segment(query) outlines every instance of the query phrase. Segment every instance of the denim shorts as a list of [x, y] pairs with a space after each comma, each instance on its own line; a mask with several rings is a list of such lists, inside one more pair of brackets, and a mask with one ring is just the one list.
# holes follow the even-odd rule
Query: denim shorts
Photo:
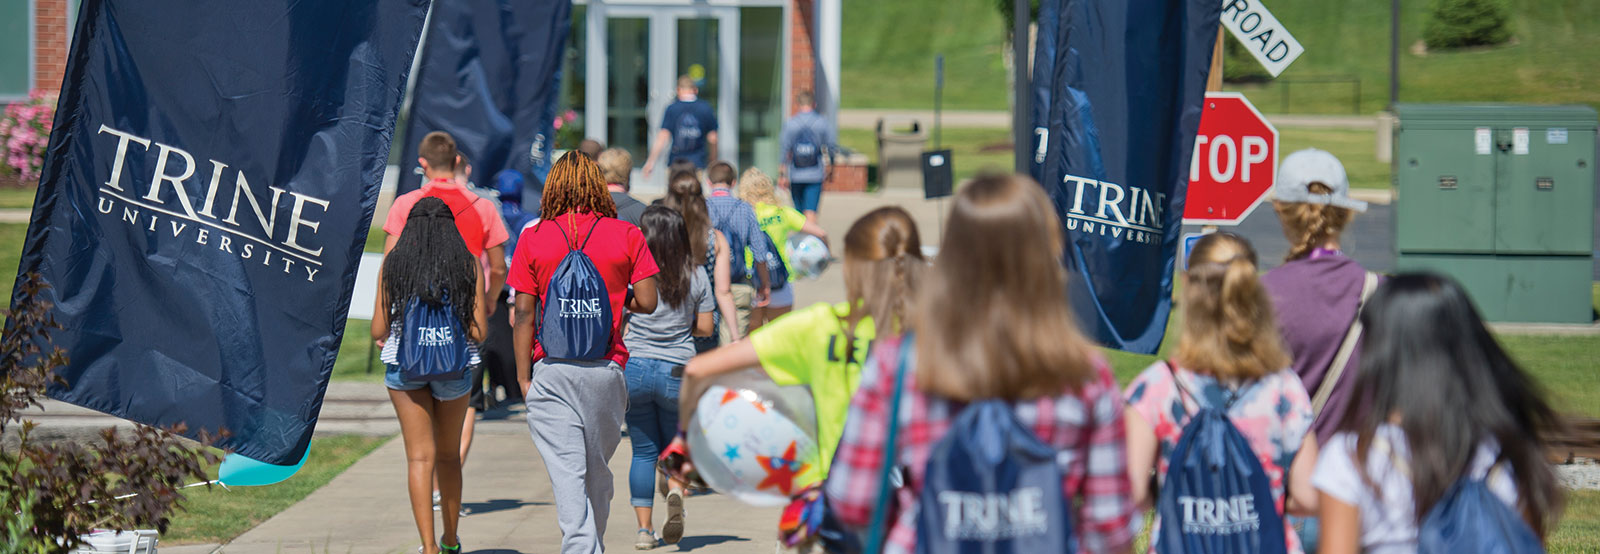
[[792, 307], [795, 302], [794, 292], [792, 283], [785, 283], [782, 288], [771, 290], [770, 297], [769, 307]]
[[473, 368], [468, 368], [460, 378], [440, 381], [408, 381], [404, 379], [398, 365], [386, 364], [384, 383], [387, 388], [398, 391], [409, 391], [418, 390], [426, 387], [430, 389], [431, 396], [440, 401], [451, 401], [465, 396], [471, 392], [472, 384]]

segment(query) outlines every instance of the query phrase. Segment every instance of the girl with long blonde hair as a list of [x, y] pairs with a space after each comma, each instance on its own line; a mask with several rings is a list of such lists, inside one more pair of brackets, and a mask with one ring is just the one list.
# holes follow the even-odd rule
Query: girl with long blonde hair
[[760, 227], [772, 244], [769, 250], [776, 258], [767, 260], [768, 268], [781, 268], [772, 272], [771, 298], [767, 306], [753, 306], [750, 318], [750, 329], [754, 331], [762, 325], [791, 311], [795, 302], [794, 289], [788, 279], [788, 270], [790, 263], [785, 246], [793, 233], [807, 233], [826, 241], [827, 233], [817, 224], [812, 222], [798, 210], [783, 205], [776, 193], [772, 179], [758, 168], [750, 167], [742, 174], [736, 192], [739, 198], [752, 205]]
[[[1155, 492], [1167, 473], [1170, 453], [1182, 436], [1184, 426], [1201, 408], [1214, 407], [1221, 409], [1250, 444], [1270, 482], [1278, 514], [1314, 515], [1317, 495], [1309, 479], [1317, 458], [1317, 442], [1310, 430], [1312, 418], [1310, 398], [1293, 371], [1274, 322], [1272, 305], [1258, 278], [1256, 253], [1250, 243], [1236, 234], [1221, 232], [1204, 236], [1194, 245], [1184, 277], [1179, 341], [1175, 359], [1148, 366], [1126, 389], [1127, 467], [1135, 501], [1144, 506], [1153, 505]], [[1287, 552], [1302, 553], [1301, 541], [1285, 519]], [[1157, 537], [1164, 522], [1157, 515], [1151, 535]]]
[[[1137, 522], [1123, 469], [1122, 401], [1107, 361], [1078, 330], [1067, 299], [1061, 225], [1041, 187], [1025, 176], [983, 176], [961, 188], [952, 206], [946, 235], [917, 301], [911, 326], [917, 335], [885, 338], [875, 348], [851, 405], [847, 424], [824, 493], [829, 507], [844, 525], [867, 527], [876, 503], [885, 449], [894, 451], [893, 464], [907, 471], [887, 517], [885, 552], [917, 552], [918, 500], [931, 453], [967, 404], [994, 400], [1003, 402], [1042, 443], [1060, 452], [1061, 494], [1079, 507], [1073, 515], [1079, 541], [1088, 552], [1121, 551], [1132, 543]], [[897, 375], [903, 380], [898, 413], [890, 413]], [[900, 426], [896, 444], [885, 444], [889, 426]], [[904, 349], [912, 350], [902, 368], [898, 362]]]

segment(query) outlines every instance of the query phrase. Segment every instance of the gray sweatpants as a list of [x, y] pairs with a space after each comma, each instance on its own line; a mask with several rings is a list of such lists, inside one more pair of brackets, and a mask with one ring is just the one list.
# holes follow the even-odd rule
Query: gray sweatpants
[[533, 367], [531, 387], [526, 397], [527, 417], [533, 441], [541, 456], [551, 480], [558, 525], [563, 534], [561, 554], [598, 554], [603, 552], [603, 541], [614, 485], [608, 462], [619, 446], [628, 398], [623, 370], [610, 361], [540, 361]]

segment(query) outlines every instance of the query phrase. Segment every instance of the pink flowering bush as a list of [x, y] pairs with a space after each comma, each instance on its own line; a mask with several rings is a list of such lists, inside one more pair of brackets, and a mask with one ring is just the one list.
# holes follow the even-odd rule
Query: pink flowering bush
[[36, 92], [25, 101], [7, 105], [0, 119], [0, 165], [0, 173], [19, 179], [19, 183], [36, 184], [41, 171], [57, 104], [57, 94]]
[[584, 130], [582, 123], [577, 121], [578, 115], [574, 110], [567, 110], [554, 118], [553, 127], [556, 132], [556, 147], [569, 149], [576, 148], [585, 137]]

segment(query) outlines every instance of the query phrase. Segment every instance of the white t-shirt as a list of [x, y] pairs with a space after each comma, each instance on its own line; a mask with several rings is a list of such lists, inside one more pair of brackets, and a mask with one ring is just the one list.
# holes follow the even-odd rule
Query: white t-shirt
[[[1333, 436], [1320, 453], [1312, 479], [1313, 485], [1322, 492], [1358, 508], [1361, 520], [1361, 545], [1364, 552], [1380, 554], [1416, 552], [1417, 531], [1411, 483], [1406, 473], [1395, 468], [1393, 460], [1409, 460], [1408, 444], [1401, 428], [1385, 424], [1377, 430], [1377, 438], [1369, 452], [1365, 472], [1380, 489], [1369, 487], [1353, 462], [1357, 438], [1353, 433], [1342, 432]], [[1516, 510], [1517, 494], [1514, 482], [1507, 471], [1497, 471], [1488, 481], [1490, 490], [1509, 506]], [[1498, 453], [1498, 445], [1490, 442], [1478, 447], [1470, 470], [1472, 477], [1481, 478], [1488, 474]]]

